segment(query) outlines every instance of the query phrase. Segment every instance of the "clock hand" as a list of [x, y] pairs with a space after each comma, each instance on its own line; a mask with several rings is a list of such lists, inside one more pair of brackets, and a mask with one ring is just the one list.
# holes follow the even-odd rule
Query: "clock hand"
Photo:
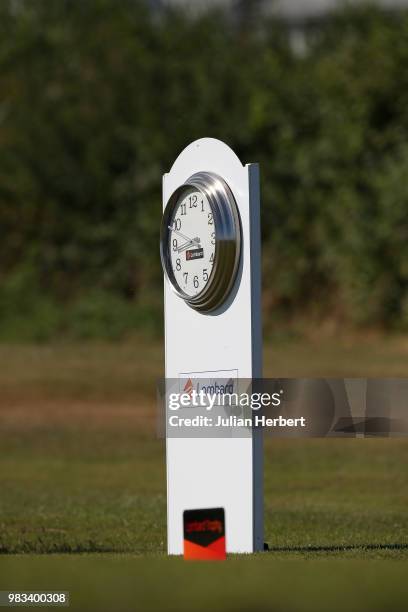
[[195, 238], [191, 240], [190, 240], [182, 245], [177, 249], [178, 253], [179, 253], [185, 250], [190, 246], [196, 245], [199, 249], [200, 247], [200, 242], [199, 238]]
[[169, 225], [168, 228], [169, 229], [177, 234], [187, 241], [187, 242], [180, 246], [177, 250], [178, 253], [180, 253], [190, 246], [196, 245], [199, 249], [200, 247], [200, 239], [201, 238], [197, 237], [191, 239], [179, 231]]
[[180, 253], [185, 250], [190, 246], [191, 246], [191, 241], [187, 241], [189, 242], [185, 243], [179, 247], [177, 248], [177, 252]]
[[174, 232], [187, 241], [188, 241], [188, 245], [186, 244], [182, 245], [181, 249], [185, 248], [185, 247], [193, 244], [197, 244], [197, 246], [200, 246], [200, 241], [199, 237], [196, 237], [191, 239], [179, 231], [169, 225], [168, 228], [173, 232]]
[[188, 241], [191, 241], [191, 239], [185, 235], [169, 225], [168, 228], [169, 229], [173, 232], [174, 232], [184, 239]]

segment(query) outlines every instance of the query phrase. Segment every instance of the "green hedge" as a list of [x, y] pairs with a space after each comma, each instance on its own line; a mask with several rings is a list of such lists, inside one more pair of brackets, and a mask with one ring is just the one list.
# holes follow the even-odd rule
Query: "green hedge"
[[0, 338], [46, 338], [57, 334], [118, 337], [130, 329], [160, 321], [162, 280], [158, 251], [158, 230], [161, 211], [161, 176], [189, 141], [206, 135], [221, 138], [231, 145], [244, 161], [260, 161], [262, 182], [263, 274], [265, 317], [268, 326], [299, 317], [331, 317], [346, 324], [408, 328], [408, 19], [405, 13], [384, 14], [372, 8], [342, 10], [308, 31], [308, 52], [300, 57], [292, 51], [288, 29], [276, 20], [262, 19], [249, 28], [221, 11], [192, 16], [175, 10], [151, 10], [136, 0], [24, 0], [1, 0], [0, 17]]

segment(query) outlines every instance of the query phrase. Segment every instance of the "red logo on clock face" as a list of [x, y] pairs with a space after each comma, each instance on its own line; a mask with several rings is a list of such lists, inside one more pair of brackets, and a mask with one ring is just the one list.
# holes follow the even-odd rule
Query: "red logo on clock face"
[[196, 259], [200, 259], [204, 257], [204, 255], [203, 248], [196, 248], [198, 249], [186, 250], [186, 259], [187, 261]]

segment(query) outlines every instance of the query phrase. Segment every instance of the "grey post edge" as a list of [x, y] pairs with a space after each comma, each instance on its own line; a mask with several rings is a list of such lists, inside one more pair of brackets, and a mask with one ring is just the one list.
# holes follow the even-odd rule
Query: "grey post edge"
[[[250, 246], [251, 276], [251, 324], [252, 346], [252, 378], [262, 378], [262, 328], [261, 305], [261, 240], [260, 217], [260, 180], [259, 165], [255, 163], [247, 164], [248, 171], [250, 214]], [[253, 428], [253, 531], [253, 551], [264, 551], [264, 527], [263, 456], [263, 432], [261, 427]]]

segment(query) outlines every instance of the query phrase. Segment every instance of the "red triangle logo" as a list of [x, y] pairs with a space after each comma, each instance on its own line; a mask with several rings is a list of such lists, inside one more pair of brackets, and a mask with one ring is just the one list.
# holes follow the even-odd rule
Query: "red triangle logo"
[[192, 397], [193, 385], [191, 378], [189, 378], [186, 383], [184, 387], [184, 392], [190, 395], [190, 397]]

